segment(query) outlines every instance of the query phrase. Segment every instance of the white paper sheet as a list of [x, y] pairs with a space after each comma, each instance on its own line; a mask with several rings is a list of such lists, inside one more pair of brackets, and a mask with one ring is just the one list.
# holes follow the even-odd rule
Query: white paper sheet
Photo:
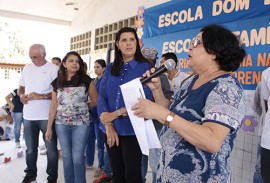
[[145, 155], [149, 155], [149, 149], [154, 148], [161, 148], [161, 145], [155, 129], [152, 120], [145, 120], [144, 118], [138, 117], [133, 114], [135, 112], [131, 110], [131, 107], [137, 103], [138, 103], [138, 98], [145, 98], [145, 95], [140, 81], [139, 78], [138, 78], [131, 81], [120, 86], [124, 100], [127, 111], [137, 138], [142, 152]]

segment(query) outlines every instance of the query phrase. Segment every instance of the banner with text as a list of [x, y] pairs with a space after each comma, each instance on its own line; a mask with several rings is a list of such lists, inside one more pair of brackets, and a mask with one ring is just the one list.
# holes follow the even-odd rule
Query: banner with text
[[270, 14], [270, 0], [175, 0], [145, 10], [144, 15], [144, 38], [148, 38], [170, 33], [182, 31], [190, 29], [199, 28], [211, 23], [219, 23], [219, 24], [253, 18], [256, 17], [268, 15]]
[[[229, 13], [223, 16], [226, 21], [227, 22], [221, 21], [217, 24], [222, 24], [236, 34], [241, 40], [244, 45], [247, 55], [242, 65], [235, 74], [238, 79], [246, 90], [254, 90], [257, 84], [261, 79], [261, 72], [266, 68], [270, 61], [270, 16], [266, 16], [265, 14], [269, 13], [269, 6], [257, 10], [257, 17], [246, 19], [240, 12], [240, 16], [234, 12], [232, 13], [238, 21], [233, 20], [232, 22], [228, 22], [227, 16], [232, 18]], [[167, 30], [165, 34], [160, 28], [160, 34], [157, 30], [154, 37], [145, 38], [145, 27], [149, 26], [146, 20], [144, 26], [143, 42], [144, 47], [153, 47], [157, 49], [159, 54], [159, 59], [163, 53], [169, 52], [173, 52], [177, 55], [179, 62], [178, 66], [182, 71], [187, 72], [192, 71], [188, 68], [187, 59], [188, 49], [190, 45], [190, 41], [199, 33], [204, 24], [197, 26], [185, 22], [182, 26], [184, 28], [177, 31]], [[191, 10], [193, 6], [197, 7], [196, 0], [190, 0]], [[205, 25], [212, 23], [210, 18], [205, 20]], [[151, 11], [145, 11], [144, 17], [154, 16], [147, 14]], [[257, 3], [263, 3], [266, 1], [256, 0]], [[204, 2], [209, 2], [208, 0], [200, 1], [205, 6]], [[228, 2], [239, 2], [236, 0], [231, 0]], [[176, 1], [179, 5], [182, 2]], [[240, 2], [249, 2], [244, 0], [243, 0]], [[217, 2], [226, 2], [220, 0]], [[210, 1], [213, 3], [217, 1]], [[166, 4], [162, 4], [163, 7]], [[258, 9], [261, 6], [257, 6]], [[170, 29], [176, 29], [174, 27]], [[162, 7], [161, 11], [163, 11]]]

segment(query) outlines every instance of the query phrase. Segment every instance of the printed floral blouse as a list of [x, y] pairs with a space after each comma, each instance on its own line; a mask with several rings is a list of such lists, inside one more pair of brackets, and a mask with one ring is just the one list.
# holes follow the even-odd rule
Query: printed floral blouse
[[231, 130], [223, 143], [218, 153], [209, 153], [194, 146], [181, 137], [180, 135], [170, 128], [164, 127], [161, 133], [161, 141], [162, 147], [157, 176], [157, 182], [168, 183], [230, 183], [230, 156], [235, 138], [245, 113], [244, 94], [242, 87], [234, 76], [229, 74], [224, 74], [206, 83], [194, 90], [191, 89], [198, 76], [194, 76], [187, 80], [176, 95], [175, 99], [171, 105], [170, 110], [187, 120], [194, 123], [201, 124], [205, 122], [213, 122], [227, 127]]
[[56, 87], [56, 81], [55, 79], [52, 83], [54, 89], [57, 93], [57, 103], [58, 101], [57, 112], [55, 122], [57, 124], [69, 125], [73, 125], [90, 124], [89, 115], [89, 111], [87, 103], [89, 97], [88, 96], [88, 90], [91, 80], [88, 81], [90, 82], [82, 83], [78, 86], [72, 86], [67, 80], [67, 82], [64, 88], [62, 89]]

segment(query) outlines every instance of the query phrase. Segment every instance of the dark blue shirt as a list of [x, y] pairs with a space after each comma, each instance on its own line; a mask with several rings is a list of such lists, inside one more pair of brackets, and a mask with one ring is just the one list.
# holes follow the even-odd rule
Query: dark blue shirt
[[14, 108], [13, 112], [22, 112], [23, 110], [23, 105], [20, 100], [20, 98], [17, 94], [17, 89], [16, 89], [11, 93], [13, 96], [12, 103], [14, 104]]
[[[90, 121], [94, 123], [98, 123], [100, 121], [99, 118], [97, 111], [97, 107], [96, 106], [94, 107], [89, 110], [90, 112]], [[97, 92], [99, 93], [99, 89], [101, 80], [102, 80], [102, 76], [100, 79], [97, 78], [94, 80]]]
[[[146, 71], [151, 69], [151, 65], [147, 62], [141, 63], [134, 60], [124, 64], [120, 71], [120, 76], [113, 76], [111, 73], [112, 64], [109, 64], [106, 69], [102, 80], [100, 84], [98, 102], [98, 111], [99, 117], [102, 112], [113, 112], [125, 106], [120, 86], [121, 85], [130, 81], [134, 79], [142, 76]], [[124, 117], [113, 121], [114, 127], [119, 136], [124, 136], [135, 135], [133, 128], [131, 124], [129, 116]], [[152, 99], [152, 93], [146, 84], [143, 88], [147, 99]], [[99, 124], [101, 129], [105, 134], [105, 129], [102, 123]]]

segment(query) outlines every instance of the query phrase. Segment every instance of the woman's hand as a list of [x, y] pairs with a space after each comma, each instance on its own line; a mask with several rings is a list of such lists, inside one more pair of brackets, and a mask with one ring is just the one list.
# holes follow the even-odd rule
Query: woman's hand
[[169, 110], [164, 107], [149, 100], [141, 98], [138, 99], [139, 102], [133, 106], [132, 107], [131, 109], [134, 111], [134, 115], [138, 115], [136, 116], [141, 117], [148, 119], [154, 119], [159, 120], [160, 116], [161, 116]]
[[116, 119], [116, 116], [114, 112], [103, 112], [100, 116], [100, 121], [104, 124], [109, 123]]
[[52, 135], [52, 130], [48, 128], [47, 129], [45, 136], [45, 139], [50, 142]]
[[119, 140], [118, 135], [113, 126], [113, 124], [107, 124], [105, 125], [107, 138], [107, 143], [110, 148], [116, 144], [118, 147], [119, 143]]
[[[150, 82], [147, 83], [148, 87], [153, 91], [156, 90], [161, 89], [161, 83], [159, 77], [155, 77], [157, 78], [152, 78]], [[152, 74], [150, 73], [153, 73], [155, 72], [155, 68], [151, 68], [153, 69], [146, 71], [143, 75], [143, 77], [148, 77]]]
[[10, 105], [10, 112], [13, 112], [15, 107], [14, 105]]

